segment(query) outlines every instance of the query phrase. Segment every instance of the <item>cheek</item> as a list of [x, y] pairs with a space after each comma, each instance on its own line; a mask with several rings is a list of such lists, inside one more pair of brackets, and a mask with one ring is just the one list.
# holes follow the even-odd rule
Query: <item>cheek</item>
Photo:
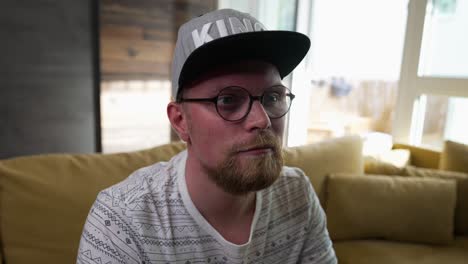
[[274, 133], [282, 139], [283, 139], [285, 123], [285, 117], [281, 117], [283, 118], [275, 119], [271, 120], [272, 126], [272, 130], [273, 128]]
[[223, 149], [228, 142], [227, 141], [226, 136], [222, 129], [223, 128], [222, 121], [218, 117], [201, 113], [199, 115], [196, 113], [192, 113], [191, 127], [190, 136], [193, 146], [203, 152], [205, 156], [210, 156], [210, 159], [214, 157], [219, 156], [220, 151], [223, 151]]
[[206, 124], [200, 124], [200, 126], [194, 128], [194, 130], [192, 142], [192, 146], [195, 153], [197, 153], [198, 158], [202, 164], [211, 167], [216, 166], [224, 161], [226, 157], [225, 153], [229, 150], [230, 140], [223, 132], [219, 125], [218, 126], [211, 124], [207, 120]]

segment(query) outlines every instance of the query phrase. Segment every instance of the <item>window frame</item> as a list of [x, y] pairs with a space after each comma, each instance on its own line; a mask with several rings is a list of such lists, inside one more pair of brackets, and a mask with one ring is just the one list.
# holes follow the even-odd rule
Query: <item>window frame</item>
[[421, 145], [426, 104], [426, 94], [451, 96], [462, 97], [468, 97], [468, 79], [445, 77], [418, 76], [418, 71], [421, 52], [425, 20], [428, 0], [409, 0], [407, 21], [404, 46], [399, 84], [392, 135], [396, 142], [406, 143], [414, 145]]

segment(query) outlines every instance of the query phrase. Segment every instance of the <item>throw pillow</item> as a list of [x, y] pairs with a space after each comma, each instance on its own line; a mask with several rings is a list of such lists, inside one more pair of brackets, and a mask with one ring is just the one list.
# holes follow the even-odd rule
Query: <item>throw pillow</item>
[[463, 172], [468, 173], [468, 145], [463, 144], [448, 140], [444, 142], [444, 147], [440, 158], [439, 169], [446, 170]]
[[362, 139], [358, 136], [344, 136], [346, 137], [335, 138], [321, 142], [302, 146], [287, 148], [284, 149], [285, 165], [297, 167], [303, 170], [310, 180], [322, 204], [324, 200], [323, 196], [322, 187], [327, 174], [342, 172], [363, 174], [363, 168], [362, 145]]
[[395, 143], [393, 147], [395, 149], [406, 149], [410, 151], [411, 155], [411, 164], [418, 167], [433, 168], [437, 169], [439, 165], [440, 155], [440, 151], [429, 149], [425, 147], [419, 147], [407, 144]]
[[375, 160], [389, 164], [399, 168], [403, 168], [405, 166], [410, 164], [410, 151], [406, 149], [392, 149], [394, 150], [390, 150], [372, 155], [366, 155], [366, 157], [374, 158]]
[[413, 167], [415, 166], [407, 166], [404, 171], [405, 175], [417, 177], [427, 177], [443, 179], [452, 179], [457, 181], [457, 198], [455, 212], [455, 233], [461, 235], [468, 235], [468, 174], [459, 172], [447, 171], [432, 169]]
[[388, 175], [400, 175], [404, 172], [404, 168], [399, 167], [394, 165], [395, 164], [388, 163], [377, 159], [377, 158], [369, 156], [365, 156], [364, 159], [364, 170], [365, 174], [369, 174]]
[[454, 180], [445, 180], [429, 178], [415, 178], [411, 177], [360, 175], [335, 174], [329, 176], [327, 183], [327, 192], [326, 211], [328, 222], [328, 228], [331, 238], [335, 240], [366, 239], [383, 239], [401, 241], [440, 244], [449, 243], [453, 238], [453, 220], [456, 196], [456, 184]]

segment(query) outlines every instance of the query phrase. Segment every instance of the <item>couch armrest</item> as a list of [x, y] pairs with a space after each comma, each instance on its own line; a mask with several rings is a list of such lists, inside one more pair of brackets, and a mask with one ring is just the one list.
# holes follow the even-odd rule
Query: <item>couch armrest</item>
[[404, 144], [398, 143], [393, 144], [393, 149], [407, 149], [411, 152], [410, 161], [411, 165], [419, 167], [428, 168], [438, 169], [439, 167], [440, 151], [433, 150], [426, 148], [420, 147]]

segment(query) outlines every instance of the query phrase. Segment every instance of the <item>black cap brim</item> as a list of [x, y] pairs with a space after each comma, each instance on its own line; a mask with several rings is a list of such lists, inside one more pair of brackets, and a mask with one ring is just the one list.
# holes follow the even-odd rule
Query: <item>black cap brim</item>
[[310, 47], [310, 39], [305, 35], [297, 32], [289, 31], [259, 31], [257, 32], [248, 32], [228, 36], [211, 41], [199, 47], [190, 54], [182, 68], [179, 79], [179, 88], [192, 81], [208, 70], [215, 68], [216, 66], [223, 65], [242, 60], [259, 60], [271, 63], [277, 68], [282, 79], [287, 75], [300, 63], [307, 53]]

